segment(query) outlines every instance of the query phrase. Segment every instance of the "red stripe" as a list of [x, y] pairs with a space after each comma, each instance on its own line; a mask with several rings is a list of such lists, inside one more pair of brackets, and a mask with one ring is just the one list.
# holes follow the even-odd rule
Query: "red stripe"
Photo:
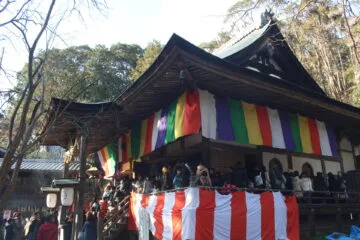
[[275, 225], [274, 206], [274, 202], [273, 195], [271, 192], [268, 192], [260, 194], [261, 212], [261, 231], [262, 239], [267, 240], [271, 240], [275, 239]]
[[172, 227], [173, 235], [172, 239], [175, 240], [181, 240], [182, 238], [182, 209], [184, 208], [185, 204], [185, 192], [183, 191], [179, 191], [175, 193], [175, 202], [174, 206], [172, 210]]
[[121, 149], [122, 159], [122, 163], [128, 162], [127, 156], [128, 156], [127, 152], [127, 148], [126, 145], [128, 144], [127, 139], [127, 138], [126, 134], [125, 134], [121, 136], [121, 141], [122, 145], [118, 147], [122, 148]]
[[318, 130], [317, 125], [315, 119], [308, 118], [308, 122], [310, 133], [311, 141], [313, 152], [313, 153], [318, 154], [320, 155], [321, 153], [320, 139]]
[[135, 219], [136, 199], [136, 195], [135, 193], [131, 193], [129, 209], [128, 226], [128, 230], [138, 231], [136, 230], [138, 230], [136, 226]]
[[200, 101], [199, 94], [198, 90], [196, 90], [191, 93], [187, 93], [186, 95], [186, 99], [184, 115], [183, 135], [187, 135], [197, 133], [200, 131], [201, 120], [200, 111]]
[[243, 191], [239, 191], [232, 193], [231, 204], [231, 232], [230, 239], [235, 240], [241, 240], [246, 239], [247, 210], [246, 201], [246, 193]]
[[141, 207], [145, 209], [147, 208], [149, 201], [149, 195], [146, 195], [144, 194], [141, 201]]
[[296, 239], [300, 239], [299, 217], [299, 214], [297, 201], [295, 197], [293, 196], [287, 196], [285, 200], [285, 202], [287, 209], [287, 238], [291, 240]]
[[216, 206], [215, 199], [215, 191], [211, 190], [199, 189], [199, 205], [197, 209], [196, 210], [196, 219], [195, 240], [213, 239], [214, 219], [214, 210]]
[[101, 149], [101, 154], [103, 159], [103, 163], [104, 163], [103, 169], [105, 173], [105, 177], [106, 176], [110, 173], [109, 172], [107, 164], [107, 160], [106, 156], [105, 147]]
[[144, 154], [147, 154], [151, 152], [152, 140], [152, 134], [154, 122], [154, 114], [148, 118], [146, 134], [145, 145], [144, 150]]
[[265, 107], [256, 105], [256, 110], [260, 129], [263, 141], [263, 145], [270, 146], [272, 146], [272, 135], [270, 122], [268, 112], [266, 108]]
[[161, 194], [157, 196], [157, 202], [154, 211], [153, 215], [155, 220], [154, 224], [155, 228], [155, 237], [159, 240], [163, 239], [162, 238], [164, 227], [162, 219], [162, 212], [164, 207], [164, 203], [165, 195], [164, 193]]

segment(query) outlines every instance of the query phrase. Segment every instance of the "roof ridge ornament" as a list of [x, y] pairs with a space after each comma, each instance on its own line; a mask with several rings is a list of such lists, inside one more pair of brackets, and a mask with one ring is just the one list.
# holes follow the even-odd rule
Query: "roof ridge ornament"
[[269, 21], [273, 21], [275, 20], [274, 17], [275, 13], [273, 12], [271, 8], [267, 9], [261, 14], [261, 21], [260, 28], [265, 26]]

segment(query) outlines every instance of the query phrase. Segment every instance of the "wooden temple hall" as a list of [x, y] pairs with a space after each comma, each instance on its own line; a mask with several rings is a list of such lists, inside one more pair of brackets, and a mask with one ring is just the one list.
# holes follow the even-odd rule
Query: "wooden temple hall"
[[[170, 39], [160, 54], [147, 71], [114, 101], [106, 103], [76, 103], [53, 98], [45, 129], [44, 145], [58, 145], [68, 148], [81, 137], [79, 149], [88, 154], [96, 152], [115, 141], [117, 149], [117, 168], [123, 173], [154, 176], [161, 174], [161, 167], [184, 160], [195, 166], [199, 161], [221, 173], [227, 173], [239, 160], [246, 166], [260, 164], [270, 169], [274, 163], [280, 165], [283, 171], [293, 171], [306, 172], [314, 176], [318, 172], [325, 173], [354, 172], [360, 165], [357, 161], [358, 146], [360, 142], [360, 109], [329, 98], [304, 68], [292, 51], [274, 22], [270, 22], [239, 39], [233, 39], [212, 55], [175, 34]], [[305, 204], [301, 210], [304, 214], [309, 212], [310, 207]], [[315, 231], [311, 224], [315, 217], [307, 219], [311, 231]], [[353, 189], [360, 187], [353, 185]]]

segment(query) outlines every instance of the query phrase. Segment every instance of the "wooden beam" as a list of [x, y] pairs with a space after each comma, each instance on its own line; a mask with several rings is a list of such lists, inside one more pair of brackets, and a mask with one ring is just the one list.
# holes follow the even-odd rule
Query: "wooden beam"
[[[176, 63], [178, 67], [183, 73], [185, 76], [184, 80], [184, 84], [187, 90], [191, 91], [195, 90], [197, 86], [196, 87], [196, 82], [189, 70], [186, 66], [181, 58], [179, 58]], [[181, 73], [182, 72], [178, 73], [181, 74]]]

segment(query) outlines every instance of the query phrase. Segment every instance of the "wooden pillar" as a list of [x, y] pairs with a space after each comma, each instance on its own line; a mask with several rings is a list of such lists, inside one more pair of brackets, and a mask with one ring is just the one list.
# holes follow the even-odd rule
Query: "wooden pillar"
[[202, 159], [202, 163], [207, 167], [212, 167], [214, 166], [211, 166], [210, 155], [210, 145], [208, 140], [204, 138], [202, 138], [202, 151], [201, 155]]
[[292, 169], [293, 170], [292, 154], [292, 153], [288, 151], [287, 153], [287, 157], [288, 169]]
[[69, 176], [69, 164], [64, 162], [64, 165], [63, 178], [68, 178]]
[[81, 231], [83, 223], [83, 216], [84, 196], [84, 188], [86, 176], [86, 169], [87, 149], [87, 140], [88, 140], [86, 135], [82, 133], [80, 139], [80, 163], [79, 180], [78, 197], [76, 206], [77, 208], [75, 222], [76, 220], [76, 229], [75, 236], [78, 236], [78, 233]]
[[[78, 212], [78, 207], [76, 203], [75, 206], [73, 220], [71, 236], [71, 239], [77, 239], [78, 237], [77, 229], [76, 218], [75, 214]], [[74, 198], [74, 202], [77, 203], [78, 201], [78, 191], [76, 187], [75, 189]]]

